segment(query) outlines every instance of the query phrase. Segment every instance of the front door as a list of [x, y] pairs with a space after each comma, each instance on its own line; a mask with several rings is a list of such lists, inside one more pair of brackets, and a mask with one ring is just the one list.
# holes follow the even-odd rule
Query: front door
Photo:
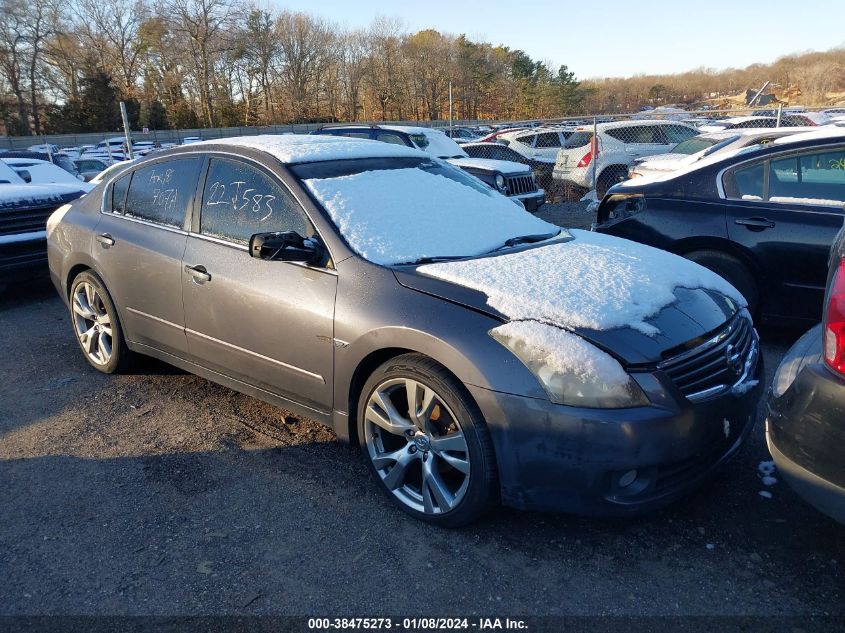
[[247, 247], [251, 234], [273, 231], [295, 231], [304, 236], [314, 236], [314, 230], [301, 207], [276, 176], [254, 163], [238, 159], [212, 157], [210, 161], [199, 207], [200, 213], [187, 240], [182, 270], [186, 331], [190, 353], [195, 362], [263, 390], [325, 413], [332, 408], [333, 348], [333, 319], [337, 280], [334, 270], [293, 263], [252, 258]]
[[845, 149], [830, 151], [806, 151], [744, 166], [727, 176], [734, 190], [727, 207], [727, 223], [729, 238], [753, 253], [769, 283], [766, 289], [768, 310], [773, 315], [783, 314], [817, 321], [821, 313], [830, 247], [845, 218]]

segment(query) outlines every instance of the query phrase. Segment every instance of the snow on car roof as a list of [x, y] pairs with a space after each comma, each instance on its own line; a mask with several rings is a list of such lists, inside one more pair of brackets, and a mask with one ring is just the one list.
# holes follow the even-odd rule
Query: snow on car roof
[[583, 328], [598, 330], [631, 327], [647, 335], [657, 335], [658, 329], [646, 321], [677, 300], [673, 292], [679, 287], [712, 289], [730, 298], [739, 306], [747, 305], [738, 291], [726, 281], [698, 264], [661, 250], [626, 240], [582, 230], [571, 230], [574, 240], [537, 247], [513, 253], [461, 261], [428, 264], [417, 269], [421, 273], [483, 292], [489, 305], [513, 320], [530, 320], [553, 324], [568, 330]]
[[203, 141], [194, 145], [227, 145], [255, 149], [270, 154], [282, 162], [290, 164], [362, 158], [429, 157], [425, 152], [405, 146], [364, 139], [358, 139], [333, 135], [264, 135], [235, 137]]
[[845, 129], [834, 125], [828, 125], [815, 128], [811, 131], [787, 136], [779, 138], [774, 141], [775, 144], [783, 144], [794, 143], [802, 141], [820, 140], [830, 138], [845, 137]]
[[560, 228], [535, 217], [507, 198], [480, 184], [477, 188], [436, 173], [416, 168], [365, 171], [342, 177], [305, 179], [304, 183], [326, 210], [352, 249], [368, 260], [378, 264], [388, 265], [414, 261], [424, 257], [441, 256], [469, 256], [481, 254], [501, 246], [509, 239], [517, 236], [558, 233]]

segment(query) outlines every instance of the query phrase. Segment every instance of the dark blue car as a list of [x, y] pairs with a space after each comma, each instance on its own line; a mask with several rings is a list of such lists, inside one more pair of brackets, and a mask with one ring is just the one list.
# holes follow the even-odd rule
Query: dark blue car
[[634, 179], [613, 187], [603, 199], [597, 213], [596, 231], [622, 237], [680, 254], [720, 274], [742, 292], [755, 316], [779, 323], [818, 323], [826, 281], [829, 249], [845, 218], [845, 130], [823, 130], [815, 132], [784, 137], [768, 144], [747, 147], [725, 157], [706, 158], [692, 167], [658, 179]]

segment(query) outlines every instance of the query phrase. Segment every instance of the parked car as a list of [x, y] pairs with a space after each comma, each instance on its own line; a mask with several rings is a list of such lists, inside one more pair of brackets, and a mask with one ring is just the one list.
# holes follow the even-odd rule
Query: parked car
[[637, 158], [664, 153], [681, 142], [697, 136], [699, 131], [691, 126], [671, 121], [649, 120], [605, 122], [596, 126], [597, 140], [593, 139], [593, 126], [578, 127], [567, 140], [563, 148], [558, 152], [552, 178], [564, 185], [584, 190], [595, 189], [598, 196], [603, 196], [611, 186], [627, 178], [629, 168]]
[[513, 132], [522, 131], [529, 128], [523, 127], [512, 128], [508, 127], [504, 127], [495, 130], [480, 138], [478, 142], [504, 142], [499, 140], [501, 136], [507, 135]]
[[108, 162], [104, 160], [95, 158], [81, 158], [74, 161], [75, 164], [80, 175], [84, 178], [86, 182], [90, 181], [109, 166]]
[[810, 330], [796, 342], [784, 357], [775, 374], [766, 402], [766, 439], [771, 454], [780, 474], [805, 500], [841, 523], [845, 523], [845, 406], [845, 228], [832, 246], [824, 307], [823, 322]]
[[70, 310], [72, 331], [88, 364], [105, 374], [121, 370], [135, 353], [146, 354], [332, 426], [340, 438], [357, 442], [379, 486], [398, 507], [415, 517], [444, 526], [465, 525], [498, 501], [514, 507], [624, 515], [660, 507], [694, 489], [740, 448], [753, 424], [762, 369], [756, 335], [741, 296], [721, 278], [695, 264], [651, 248], [584, 231], [568, 232], [538, 219], [454, 166], [404, 145], [306, 135], [226, 138], [168, 151], [129, 165], [95, 191], [49, 219], [50, 276]]
[[79, 197], [83, 192], [77, 187], [62, 185], [34, 185], [26, 183], [19, 174], [4, 162], [0, 160], [0, 284], [31, 278], [34, 273], [47, 273], [46, 233], [45, 229], [48, 216], [60, 206]]
[[75, 175], [48, 161], [28, 158], [10, 158], [5, 154], [0, 157], [3, 162], [21, 175], [24, 180], [33, 184], [65, 184], [83, 192], [88, 191], [94, 187], [89, 185], [79, 175]]
[[481, 136], [466, 128], [456, 127], [451, 129], [445, 127], [442, 131], [450, 138], [461, 144], [475, 141]]
[[549, 129], [545, 128], [538, 128], [500, 135], [498, 141], [517, 151], [524, 156], [536, 160], [543, 160], [554, 163], [559, 151], [566, 141], [574, 133], [574, 128]]
[[545, 191], [538, 187], [532, 171], [521, 163], [477, 158], [472, 158], [454, 141], [439, 130], [429, 128], [406, 126], [370, 125], [347, 124], [325, 127], [315, 131], [311, 134], [342, 136], [361, 139], [368, 139], [416, 148], [436, 157], [445, 160], [478, 178], [492, 188], [520, 203], [529, 211], [536, 211], [545, 201]]
[[774, 322], [804, 324], [819, 320], [830, 246], [845, 217], [845, 130], [834, 128], [779, 138], [766, 145], [749, 146], [727, 156], [714, 156], [660, 178], [630, 180], [610, 190], [598, 209], [596, 230], [654, 246], [685, 256], [717, 272], [742, 292], [755, 314]]
[[543, 160], [532, 159], [505, 145], [493, 142], [476, 142], [463, 144], [462, 148], [471, 158], [482, 158], [521, 163], [530, 167], [538, 185], [544, 189], [548, 189], [552, 184], [551, 175], [553, 164]]
[[67, 155], [60, 153], [54, 153], [50, 154], [46, 153], [31, 151], [10, 150], [3, 154], [3, 158], [33, 159], [41, 161], [50, 162], [64, 170], [75, 177], [79, 177], [79, 173], [73, 161]]
[[751, 128], [774, 128], [777, 124], [777, 120], [776, 116], [755, 116], [741, 116], [731, 117], [715, 120], [710, 123], [699, 128], [703, 132], [715, 132], [729, 130]]
[[812, 130], [812, 128], [788, 127], [784, 128], [764, 129], [755, 128], [707, 133], [694, 137], [675, 146], [671, 152], [636, 160], [629, 170], [629, 178], [649, 177], [663, 174], [683, 168], [709, 156], [728, 152], [748, 146], [768, 143], [778, 138]]

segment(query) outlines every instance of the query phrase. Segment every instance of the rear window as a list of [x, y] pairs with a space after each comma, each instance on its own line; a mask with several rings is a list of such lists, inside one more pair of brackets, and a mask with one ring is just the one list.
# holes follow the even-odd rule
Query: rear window
[[409, 134], [410, 138], [417, 147], [421, 149], [425, 149], [429, 145], [429, 141], [425, 134]]
[[564, 147], [567, 148], [577, 148], [589, 145], [593, 137], [592, 131], [575, 131], [566, 141]]
[[189, 203], [193, 197], [197, 184], [201, 162], [200, 158], [191, 158], [159, 162], [134, 171], [126, 199], [125, 215], [172, 227], [182, 227], [187, 211]]

